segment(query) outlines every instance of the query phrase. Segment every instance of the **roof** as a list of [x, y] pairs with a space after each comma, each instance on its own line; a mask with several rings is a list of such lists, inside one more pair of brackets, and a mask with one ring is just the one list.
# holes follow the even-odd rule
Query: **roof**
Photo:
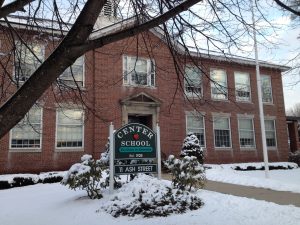
[[[13, 15], [6, 18], [11, 22], [11, 25], [19, 29], [31, 27], [32, 30], [41, 31], [41, 29], [46, 32], [52, 33], [58, 35], [65, 35], [71, 27], [73, 23], [67, 23], [61, 24], [57, 21], [45, 19], [32, 18], [21, 16], [17, 16]], [[202, 49], [202, 51], [195, 51], [191, 48], [189, 48], [189, 54], [192, 56], [201, 58], [210, 59], [222, 62], [230, 62], [245, 65], [255, 66], [256, 64], [254, 59], [231, 54], [213, 52], [214, 51], [210, 51], [209, 54], [207, 49]], [[118, 22], [100, 29], [96, 30], [90, 35], [90, 39], [94, 39], [107, 33], [113, 30], [117, 30], [124, 26], [128, 26], [135, 22], [134, 17]], [[280, 71], [284, 72], [290, 70], [291, 68], [287, 66], [276, 64], [270, 62], [259, 60], [259, 65], [262, 67], [280, 70]], [[150, 30], [152, 33], [164, 41], [165, 41], [165, 37], [163, 31], [160, 27], [156, 27]], [[178, 51], [182, 54], [187, 54], [187, 52], [183, 45], [176, 41], [177, 40], [172, 40], [174, 43]], [[6, 22], [1, 18], [0, 24], [7, 26]], [[212, 52], [214, 53], [210, 54]]]

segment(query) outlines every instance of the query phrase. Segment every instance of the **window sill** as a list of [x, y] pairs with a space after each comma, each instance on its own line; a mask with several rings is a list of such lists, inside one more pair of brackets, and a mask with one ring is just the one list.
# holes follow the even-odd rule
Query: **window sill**
[[263, 102], [263, 105], [270, 106], [274, 106], [274, 103], [272, 102], [268, 103], [270, 102]]
[[220, 102], [224, 102], [228, 103], [231, 101], [227, 99], [216, 99], [212, 98], [211, 100], [213, 101]]
[[196, 95], [192, 95], [185, 93], [184, 94], [185, 98], [189, 99], [202, 100], [203, 99], [203, 95], [198, 95], [200, 96]]
[[254, 147], [240, 147], [240, 150], [243, 151], [252, 151], [253, 152], [258, 150]]
[[42, 151], [42, 149], [28, 148], [11, 148], [10, 147], [9, 152], [16, 153], [41, 153]]
[[57, 148], [56, 147], [55, 152], [84, 152], [84, 148], [75, 148], [69, 147], [71, 148]]
[[218, 151], [231, 151], [234, 149], [231, 147], [215, 147], [215, 150]]
[[278, 151], [278, 148], [276, 147], [267, 147], [267, 150], [270, 151]]
[[137, 85], [123, 84], [124, 87], [141, 88], [145, 88], [156, 89], [157, 87], [156, 86], [142, 85]]
[[243, 103], [248, 104], [253, 104], [253, 102], [249, 101], [236, 100], [237, 103], [242, 103], [245, 104]]

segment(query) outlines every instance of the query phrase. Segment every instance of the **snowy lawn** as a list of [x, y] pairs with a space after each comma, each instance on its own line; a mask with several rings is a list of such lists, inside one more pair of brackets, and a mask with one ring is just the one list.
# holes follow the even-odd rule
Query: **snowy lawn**
[[107, 224], [112, 225], [117, 224], [124, 225], [128, 224], [145, 225], [151, 225], [155, 224], [160, 225], [181, 225], [185, 224], [192, 225], [222, 225], [226, 224], [235, 225], [252, 225], [256, 224], [273, 225], [300, 225], [300, 208], [292, 206], [281, 206], [271, 203], [227, 195], [206, 191], [200, 191], [196, 194], [206, 203], [200, 209], [182, 214], [174, 215], [167, 217], [149, 218], [142, 218], [141, 216], [131, 217], [122, 217], [115, 218], [105, 212], [103, 207], [107, 207], [111, 199], [117, 195], [126, 197], [126, 188], [121, 191], [117, 191], [112, 195], [104, 193], [105, 198], [98, 200], [91, 200], [87, 198], [85, 191], [73, 191], [59, 184], [38, 184], [36, 185], [10, 189], [0, 191], [0, 199], [1, 203], [0, 210], [1, 225], [70, 225], [80, 225], [84, 224], [95, 225]]
[[288, 191], [296, 193], [300, 193], [300, 168], [285, 170], [270, 170], [270, 178], [266, 180], [264, 170], [246, 171], [238, 171], [231, 169], [236, 166], [245, 167], [245, 165], [251, 165], [253, 166], [261, 164], [257, 163], [249, 163], [247, 164], [232, 164], [212, 165], [208, 165], [213, 168], [206, 170], [206, 176], [208, 180], [216, 181], [241, 185], [247, 186], [251, 186], [265, 188], [280, 191]]

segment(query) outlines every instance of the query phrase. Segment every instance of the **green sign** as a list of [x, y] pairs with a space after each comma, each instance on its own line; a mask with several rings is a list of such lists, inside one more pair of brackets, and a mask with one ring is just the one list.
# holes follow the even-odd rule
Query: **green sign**
[[152, 158], [156, 158], [156, 135], [151, 129], [144, 125], [136, 123], [132, 123], [124, 126], [118, 130], [114, 133], [115, 153], [115, 159], [135, 159]]
[[157, 173], [157, 164], [143, 164], [139, 165], [136, 164], [132, 165], [115, 165], [115, 173], [116, 175], [127, 174], [144, 173]]

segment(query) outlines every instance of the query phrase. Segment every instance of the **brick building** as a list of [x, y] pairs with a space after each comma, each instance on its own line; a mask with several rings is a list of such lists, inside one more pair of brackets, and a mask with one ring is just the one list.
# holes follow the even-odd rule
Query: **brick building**
[[[188, 58], [179, 44], [177, 51], [181, 56], [180, 67], [183, 72], [182, 76], [176, 72], [173, 59], [168, 47], [159, 31], [153, 30], [141, 35], [123, 40], [89, 52], [75, 62], [72, 68], [75, 82], [68, 68], [56, 83], [41, 98], [24, 119], [1, 140], [0, 151], [0, 173], [33, 172], [68, 169], [71, 164], [78, 161], [83, 154], [91, 154], [98, 158], [107, 141], [109, 123], [113, 122], [116, 128], [131, 122], [139, 122], [155, 129], [156, 122], [160, 124], [163, 156], [180, 153], [182, 142], [188, 132], [195, 132], [205, 150], [206, 163], [224, 163], [262, 161], [263, 158], [259, 118], [257, 89], [254, 60], [243, 58], [230, 58], [222, 56], [191, 53], [193, 58]], [[286, 67], [265, 62], [260, 62], [268, 152], [270, 161], [288, 161], [288, 143], [281, 73]], [[21, 44], [16, 42], [17, 49], [15, 59], [11, 61], [10, 71], [20, 86], [40, 62], [29, 55]], [[55, 41], [48, 39], [46, 27], [43, 36], [35, 37], [42, 32], [33, 27], [30, 33], [24, 34], [29, 39], [36, 55], [42, 60], [51, 53]], [[63, 86], [80, 87], [85, 103], [81, 104], [74, 98], [79, 92]], [[12, 91], [16, 89], [15, 84], [11, 84], [7, 90]], [[23, 28], [20, 21], [15, 23], [19, 30]], [[5, 35], [1, 34], [1, 42], [6, 43]], [[5, 53], [6, 49], [2, 47], [1, 52]], [[98, 32], [104, 32], [107, 27]]]

